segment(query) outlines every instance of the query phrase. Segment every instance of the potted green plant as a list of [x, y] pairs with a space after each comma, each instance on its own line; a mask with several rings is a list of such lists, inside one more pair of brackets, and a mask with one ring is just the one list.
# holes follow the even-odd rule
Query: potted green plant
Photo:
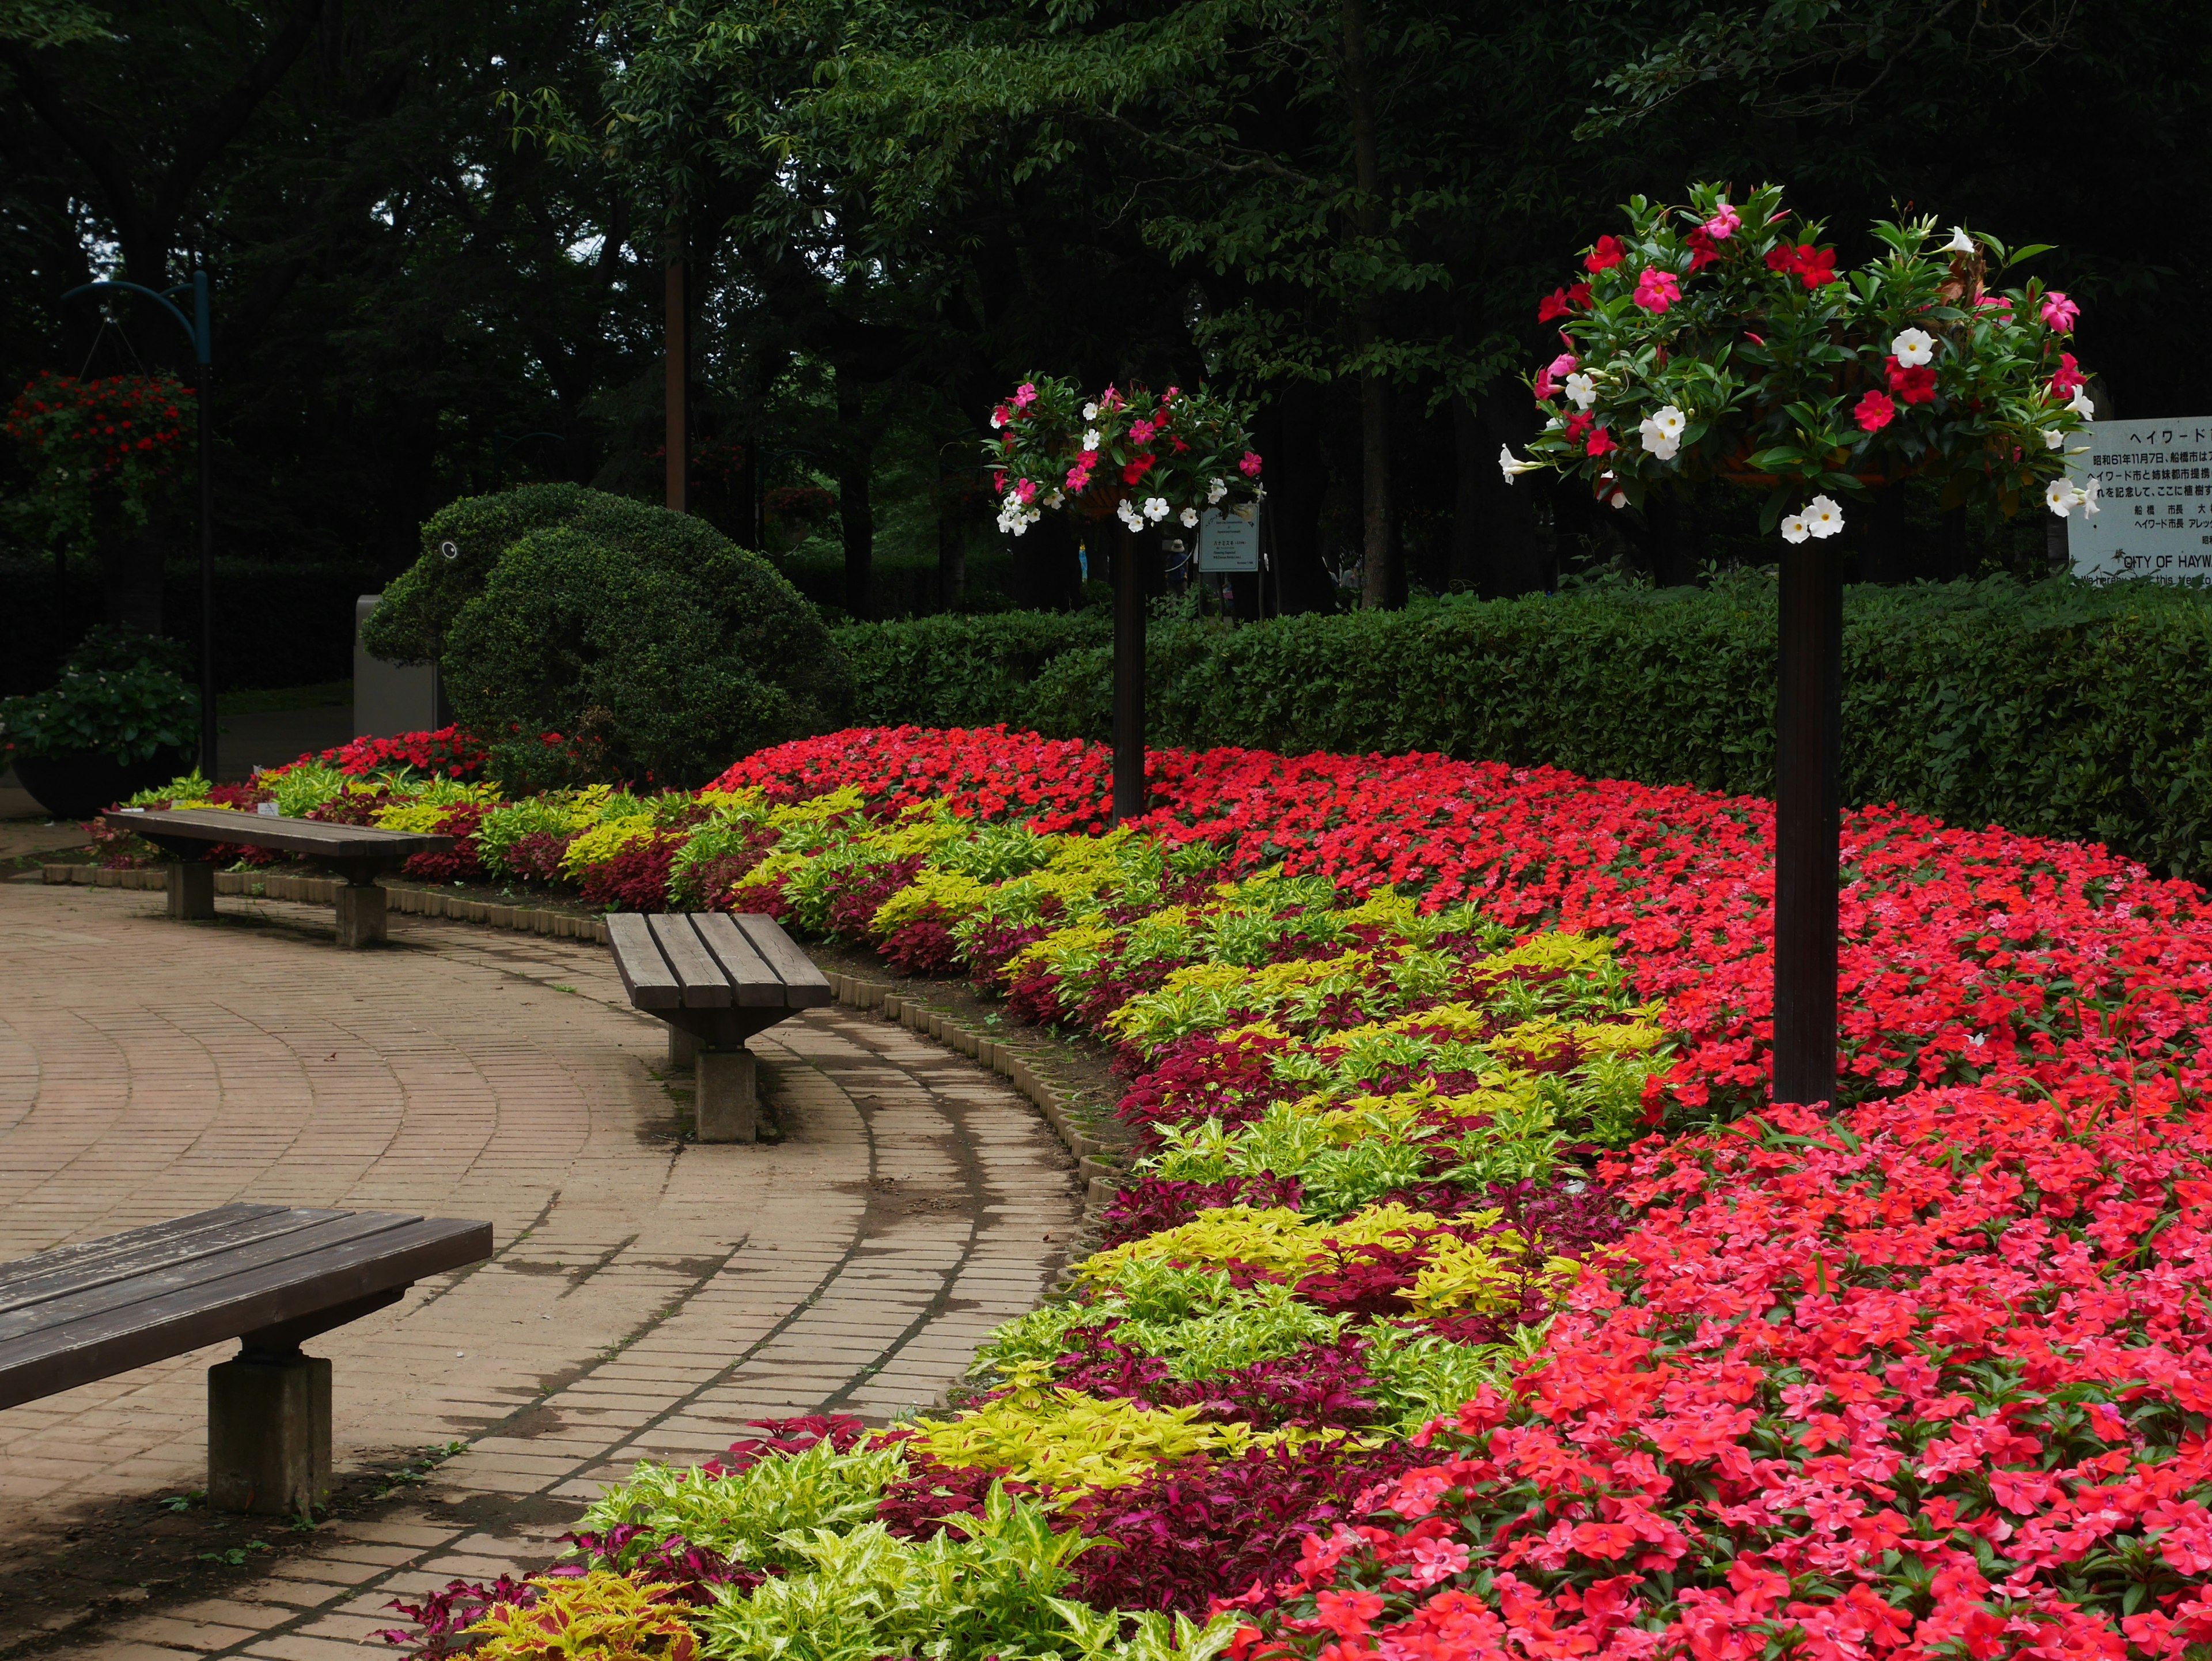
[[173, 644], [125, 631], [96, 628], [72, 654], [58, 684], [41, 693], [0, 700], [0, 762], [12, 763], [22, 788], [57, 818], [82, 818], [187, 770], [198, 733], [199, 698], [170, 660]]

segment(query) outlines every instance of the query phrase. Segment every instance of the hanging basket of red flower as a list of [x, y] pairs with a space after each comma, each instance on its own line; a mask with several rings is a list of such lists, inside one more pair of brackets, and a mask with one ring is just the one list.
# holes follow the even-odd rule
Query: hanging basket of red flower
[[1506, 478], [1543, 466], [1576, 476], [1614, 508], [1640, 505], [1651, 490], [1710, 477], [1765, 495], [1761, 527], [1799, 543], [1840, 530], [1845, 499], [1913, 476], [1938, 483], [1947, 506], [1978, 497], [2009, 514], [2039, 498], [2056, 514], [2097, 512], [2095, 479], [2078, 489], [2066, 478], [2066, 455], [2092, 413], [2075, 356], [2065, 350], [2079, 307], [2036, 279], [2001, 289], [1995, 279], [2044, 246], [2008, 249], [1994, 237], [1959, 228], [1940, 244], [1933, 220], [1872, 226], [1881, 254], [1858, 271], [1839, 271], [1820, 223], [1785, 212], [1779, 187], [1765, 186], [1732, 204], [1723, 186], [1693, 185], [1687, 207], [1632, 199], [1626, 237], [1601, 236], [1583, 259], [1584, 278], [1542, 301], [1538, 320], [1559, 323], [1564, 350], [1529, 380], [1546, 423], [1525, 460], [1501, 453]]
[[41, 496], [58, 532], [74, 541], [90, 538], [94, 496], [105, 489], [118, 492], [124, 512], [136, 523], [144, 524], [149, 505], [162, 488], [183, 470], [193, 410], [193, 394], [172, 374], [129, 374], [88, 380], [45, 371], [25, 386], [10, 405], [5, 431], [30, 453]]

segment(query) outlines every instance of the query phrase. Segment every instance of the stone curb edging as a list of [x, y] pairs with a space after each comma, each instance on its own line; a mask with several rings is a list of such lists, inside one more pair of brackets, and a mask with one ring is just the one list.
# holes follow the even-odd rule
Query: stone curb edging
[[1036, 1107], [1073, 1158], [1085, 1185], [1088, 1208], [1096, 1211], [1110, 1202], [1123, 1172], [1109, 1146], [1087, 1132], [1071, 1110], [1072, 1092], [1038, 1069], [1018, 1046], [961, 1025], [954, 1019], [888, 985], [833, 970], [824, 970], [836, 1000], [860, 1009], [871, 1009], [978, 1062], [1005, 1077]]
[[[437, 889], [386, 885], [386, 904], [391, 910], [404, 914], [440, 916], [548, 935], [607, 943], [606, 926], [600, 920], [550, 910], [472, 900]], [[334, 905], [339, 882], [334, 879], [276, 873], [220, 871], [215, 874], [216, 893]], [[40, 868], [44, 883], [166, 891], [167, 880], [166, 869], [106, 869], [80, 864], [46, 864]]]

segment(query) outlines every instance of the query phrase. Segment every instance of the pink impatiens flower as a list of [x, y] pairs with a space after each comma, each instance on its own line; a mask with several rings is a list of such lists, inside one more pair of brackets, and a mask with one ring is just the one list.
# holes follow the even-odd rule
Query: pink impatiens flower
[[1897, 407], [1892, 399], [1880, 391], [1869, 390], [1856, 405], [1854, 413], [1858, 424], [1864, 431], [1875, 432], [1887, 425], [1894, 417]]
[[1681, 295], [1680, 281], [1673, 273], [1654, 268], [1648, 268], [1641, 273], [1634, 295], [1635, 301], [1641, 307], [1655, 314], [1664, 313]]
[[1140, 444], [1149, 441], [1156, 430], [1154, 423], [1149, 421], [1140, 419], [1132, 423], [1129, 431], [1132, 439]]
[[1018, 409], [1026, 407], [1036, 400], [1037, 394], [1034, 383], [1024, 382], [1016, 390], [1012, 401], [1015, 407]]
[[2078, 319], [2081, 308], [2063, 292], [2054, 290], [2045, 294], [2042, 299], [2040, 314], [2046, 326], [2061, 332], [2071, 332]]
[[1247, 450], [1238, 465], [1239, 471], [1249, 478], [1257, 478], [1261, 472], [1262, 461], [1258, 453]]
[[1034, 500], [1037, 493], [1037, 486], [1031, 481], [1023, 478], [1017, 481], [1015, 493], [1021, 503], [1026, 506]]

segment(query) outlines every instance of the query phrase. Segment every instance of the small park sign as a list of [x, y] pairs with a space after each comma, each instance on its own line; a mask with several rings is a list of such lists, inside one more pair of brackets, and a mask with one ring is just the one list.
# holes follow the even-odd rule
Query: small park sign
[[1197, 533], [1200, 571], [1212, 573], [1255, 573], [1260, 569], [1257, 503], [1228, 514], [1208, 508], [1202, 514]]
[[2073, 570], [2083, 578], [2150, 577], [2170, 581], [2212, 578], [2212, 417], [2142, 422], [2098, 421], [2088, 425], [2087, 453], [2070, 458], [2069, 477], [2077, 488], [2093, 475], [2099, 482], [2096, 514], [2071, 514], [2066, 529]]

